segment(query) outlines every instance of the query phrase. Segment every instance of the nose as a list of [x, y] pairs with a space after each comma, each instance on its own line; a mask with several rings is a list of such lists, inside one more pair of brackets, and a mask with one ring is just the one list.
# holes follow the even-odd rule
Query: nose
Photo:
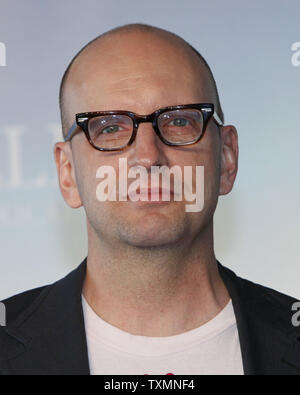
[[128, 160], [128, 164], [131, 166], [144, 166], [147, 170], [151, 171], [151, 166], [157, 166], [168, 165], [168, 161], [167, 157], [165, 153], [164, 144], [159, 138], [156, 134], [153, 128], [152, 124], [147, 122], [148, 123], [141, 123], [138, 128], [135, 140], [130, 147], [130, 152]]

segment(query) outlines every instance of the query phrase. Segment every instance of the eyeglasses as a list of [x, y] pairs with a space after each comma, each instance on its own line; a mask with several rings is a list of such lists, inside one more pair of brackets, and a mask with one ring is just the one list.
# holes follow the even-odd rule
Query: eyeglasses
[[74, 135], [78, 132], [77, 127], [81, 128], [90, 144], [96, 149], [102, 151], [114, 151], [121, 150], [132, 144], [135, 140], [139, 124], [146, 122], [151, 122], [155, 132], [162, 142], [170, 146], [180, 146], [193, 144], [198, 142], [203, 136], [208, 123], [212, 117], [219, 127], [224, 125], [218, 115], [214, 110], [214, 105], [210, 103], [198, 104], [192, 104], [173, 106], [161, 108], [149, 115], [138, 115], [132, 112], [126, 111], [101, 111], [80, 113], [76, 114], [76, 120], [63, 140], [70, 141]]

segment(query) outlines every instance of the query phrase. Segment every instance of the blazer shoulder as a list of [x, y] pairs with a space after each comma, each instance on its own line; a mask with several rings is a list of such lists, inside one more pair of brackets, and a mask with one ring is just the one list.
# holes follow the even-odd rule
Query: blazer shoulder
[[280, 305], [285, 306], [297, 301], [297, 298], [288, 295], [274, 289], [241, 277], [228, 268], [220, 264], [219, 265], [222, 274], [226, 276], [224, 277], [230, 280], [225, 282], [228, 284], [234, 284], [234, 288], [238, 288], [240, 296], [248, 300], [251, 299], [263, 299], [274, 303], [280, 306]]
[[243, 282], [243, 286], [245, 290], [247, 290], [250, 295], [254, 298], [260, 299], [263, 298], [270, 302], [274, 303], [280, 307], [281, 306], [291, 305], [293, 303], [298, 301], [297, 298], [291, 296], [269, 287], [260, 284], [244, 278], [238, 277], [241, 282]]
[[241, 282], [244, 289], [244, 298], [247, 298], [247, 305], [250, 309], [248, 313], [252, 314], [253, 319], [267, 323], [273, 327], [279, 329], [283, 333], [295, 332], [299, 337], [299, 327], [294, 327], [291, 322], [295, 309], [294, 304], [300, 301], [293, 297], [266, 286], [252, 282], [252, 281], [241, 278], [238, 279]]
[[6, 326], [12, 326], [19, 325], [28, 318], [28, 316], [38, 311], [50, 309], [59, 309], [61, 305], [61, 300], [68, 300], [70, 304], [74, 298], [78, 299], [81, 297], [82, 285], [85, 276], [86, 266], [86, 258], [79, 266], [72, 271], [53, 283], [49, 284], [17, 294], [2, 301], [5, 307], [6, 313]]
[[5, 299], [0, 302], [4, 304], [6, 313], [6, 325], [8, 325], [15, 321], [16, 318], [22, 313], [27, 310], [28, 307], [46, 290], [51, 286], [49, 285], [45, 285], [37, 288], [31, 289], [20, 293]]
[[[293, 306], [298, 300], [294, 297], [288, 295], [266, 286], [254, 282], [248, 279], [245, 279], [237, 275], [230, 269], [221, 265], [220, 264], [221, 273], [230, 294], [235, 301], [243, 311], [246, 311], [253, 320], [268, 323], [277, 328], [280, 328], [288, 332], [291, 328], [291, 321], [294, 311]], [[295, 328], [291, 329], [299, 332], [299, 328]]]

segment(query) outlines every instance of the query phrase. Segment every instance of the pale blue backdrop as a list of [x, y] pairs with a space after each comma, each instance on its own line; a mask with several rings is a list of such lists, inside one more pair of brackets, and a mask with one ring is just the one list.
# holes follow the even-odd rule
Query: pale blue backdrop
[[61, 136], [58, 105], [58, 91], [60, 79], [67, 64], [81, 47], [97, 35], [118, 25], [135, 22], [144, 22], [170, 30], [180, 35], [198, 49], [208, 61], [215, 75], [227, 123], [233, 123], [239, 131], [240, 151], [239, 172], [233, 192], [220, 200], [216, 216], [216, 252], [219, 260], [242, 276], [300, 298], [300, 254], [299, 249], [300, 207], [299, 159], [300, 137], [300, 66], [300, 56], [291, 46], [300, 41], [300, 0], [228, 1], [218, 0], [202, 1], [146, 0], [0, 0], [0, 134], [0, 298], [56, 280], [78, 265], [86, 253], [86, 237], [83, 210], [72, 210], [63, 202], [58, 188], [53, 157], [53, 145]]

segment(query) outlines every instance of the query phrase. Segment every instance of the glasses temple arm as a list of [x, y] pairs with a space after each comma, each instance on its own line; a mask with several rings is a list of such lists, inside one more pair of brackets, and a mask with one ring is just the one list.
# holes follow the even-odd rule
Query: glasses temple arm
[[77, 127], [77, 122], [75, 121], [69, 130], [67, 134], [64, 138], [65, 141], [69, 141], [72, 138]]
[[219, 126], [223, 126], [224, 125], [222, 121], [218, 115], [216, 111], [214, 111], [213, 116], [214, 119]]

